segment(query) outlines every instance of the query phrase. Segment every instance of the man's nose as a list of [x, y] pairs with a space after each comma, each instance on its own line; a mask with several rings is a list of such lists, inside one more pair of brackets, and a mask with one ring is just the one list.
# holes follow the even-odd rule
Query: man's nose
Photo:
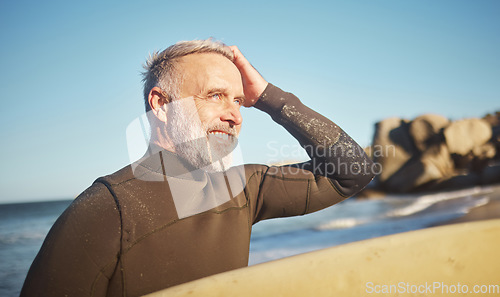
[[225, 121], [228, 122], [233, 125], [241, 125], [243, 120], [241, 114], [240, 109], [240, 105], [233, 102], [229, 102], [225, 104], [225, 107], [223, 112], [221, 116], [221, 121]]

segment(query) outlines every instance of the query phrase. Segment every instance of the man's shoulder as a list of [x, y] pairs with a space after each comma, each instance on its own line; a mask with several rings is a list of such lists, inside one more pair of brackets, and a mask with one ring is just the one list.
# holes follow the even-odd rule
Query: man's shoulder
[[[263, 174], [268, 170], [269, 166], [261, 164], [247, 163], [249, 164], [245, 164], [242, 166], [244, 169], [247, 180], [253, 177], [262, 175]], [[238, 168], [242, 168], [240, 167], [235, 167]], [[229, 169], [232, 170], [233, 168]], [[242, 169], [237, 169], [240, 170]]]
[[117, 185], [128, 182], [135, 179], [135, 177], [133, 171], [133, 164], [130, 164], [126, 166], [113, 173], [97, 178], [94, 183], [97, 183], [108, 184], [112, 186]]
[[121, 169], [111, 174], [97, 178], [91, 185], [80, 194], [70, 206], [68, 210], [84, 209], [91, 208], [97, 204], [101, 209], [106, 205], [115, 208], [116, 206], [115, 196], [112, 188], [115, 186], [133, 179], [133, 173], [132, 175], [131, 165], [127, 165]]

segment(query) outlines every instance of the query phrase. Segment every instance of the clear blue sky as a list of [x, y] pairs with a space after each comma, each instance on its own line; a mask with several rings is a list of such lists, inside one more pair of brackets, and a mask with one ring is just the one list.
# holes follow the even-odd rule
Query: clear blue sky
[[[453, 119], [482, 116], [500, 109], [500, 1], [420, 0], [368, 0], [364, 1], [257, 1], [238, 2], [172, 1], [78, 1], [1, 1], [0, 6], [0, 127], [1, 147], [0, 203], [74, 198], [98, 177], [115, 171], [129, 163], [125, 132], [128, 125], [143, 112], [141, 77], [142, 64], [150, 51], [163, 49], [180, 40], [214, 37], [228, 44], [236, 44], [267, 80], [297, 95], [305, 103], [335, 121], [364, 146], [371, 142], [374, 122], [394, 116], [410, 119], [424, 113], [437, 113]], [[273, 161], [276, 147], [285, 148], [283, 159], [294, 158], [296, 142], [264, 114], [252, 109], [243, 110], [244, 124], [241, 140], [245, 162], [263, 162]]]

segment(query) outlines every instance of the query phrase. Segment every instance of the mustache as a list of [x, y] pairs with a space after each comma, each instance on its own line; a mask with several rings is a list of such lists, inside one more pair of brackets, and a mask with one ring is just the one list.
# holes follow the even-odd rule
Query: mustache
[[236, 128], [221, 124], [215, 124], [206, 128], [205, 130], [207, 134], [211, 131], [220, 131], [228, 134], [234, 137], [238, 137], [238, 133], [239, 134]]

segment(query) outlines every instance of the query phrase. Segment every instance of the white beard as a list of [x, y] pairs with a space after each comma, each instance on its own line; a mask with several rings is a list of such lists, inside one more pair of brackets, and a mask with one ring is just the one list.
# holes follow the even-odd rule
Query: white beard
[[[209, 172], [221, 172], [227, 170], [232, 164], [232, 153], [237, 144], [237, 131], [234, 129], [222, 124], [204, 124], [200, 121], [194, 101], [191, 97], [178, 100], [175, 100], [169, 103], [166, 128], [167, 132], [175, 147], [175, 153], [182, 157], [196, 168]], [[225, 131], [235, 136], [229, 136], [227, 140], [207, 132], [213, 130]]]

